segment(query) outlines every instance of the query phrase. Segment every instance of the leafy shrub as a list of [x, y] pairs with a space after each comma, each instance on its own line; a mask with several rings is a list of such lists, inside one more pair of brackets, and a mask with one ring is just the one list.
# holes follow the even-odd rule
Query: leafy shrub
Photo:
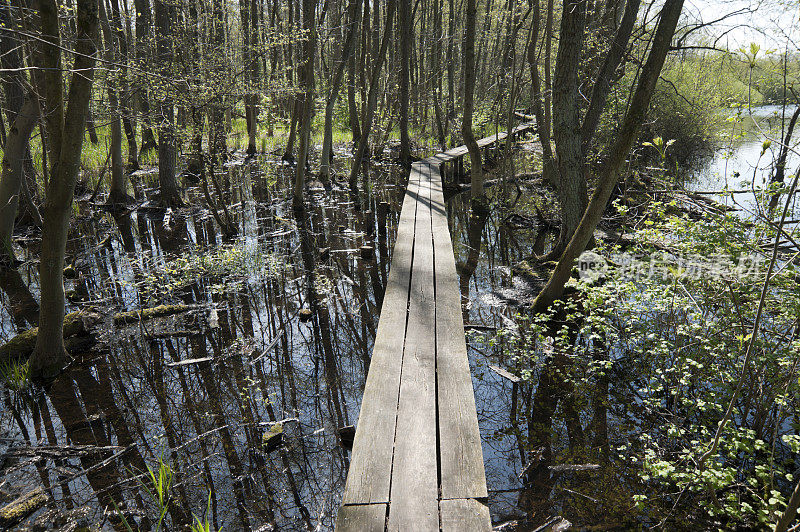
[[[800, 384], [797, 377], [800, 343], [796, 338], [796, 325], [800, 311], [800, 294], [796, 289], [796, 266], [788, 263], [771, 279], [762, 327], [754, 341], [753, 356], [731, 419], [724, 428], [719, 446], [702, 467], [699, 459], [708, 450], [743, 369], [742, 358], [751, 333], [767, 262], [758, 243], [776, 236], [772, 227], [758, 223], [747, 225], [733, 215], [715, 216], [699, 221], [672, 215], [674, 205], [656, 204], [634, 235], [634, 247], [598, 249], [609, 260], [604, 282], [593, 285], [577, 284], [583, 295], [554, 313], [552, 321], [542, 314], [518, 319], [519, 328], [501, 335], [512, 368], [522, 379], [520, 395], [534, 397], [527, 411], [548, 413], [542, 420], [531, 414], [526, 434], [517, 434], [529, 452], [553, 444], [553, 464], [599, 463], [601, 470], [589, 484], [576, 476], [559, 484], [593, 497], [597, 504], [569, 502], [572, 522], [593, 522], [598, 514], [626, 529], [675, 527], [680, 530], [737, 529], [766, 529], [776, 522], [794, 488], [800, 456]], [[707, 266], [709, 274], [698, 275], [674, 257], [694, 257]], [[548, 385], [564, 405], [554, 412], [536, 403], [548, 400]], [[640, 257], [642, 266], [633, 270], [616, 258], [624, 254]], [[730, 267], [752, 257], [762, 257], [744, 269]], [[665, 245], [673, 256], [655, 265]], [[583, 415], [571, 419], [565, 413], [568, 407]], [[581, 420], [585, 437], [573, 438]], [[558, 441], [565, 431], [569, 436], [569, 447]], [[614, 478], [612, 482], [593, 481], [597, 478]], [[522, 406], [516, 415], [525, 418]]]

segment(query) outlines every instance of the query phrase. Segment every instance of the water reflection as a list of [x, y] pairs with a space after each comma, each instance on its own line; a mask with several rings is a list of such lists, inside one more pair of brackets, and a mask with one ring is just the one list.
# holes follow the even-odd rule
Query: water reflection
[[[780, 156], [781, 144], [796, 106], [765, 105], [749, 111], [745, 109], [730, 112], [730, 122], [725, 125], [722, 136], [725, 145], [692, 175], [688, 188], [693, 191], [709, 192], [708, 196], [724, 204], [740, 208], [742, 216], [749, 217], [761, 211], [752, 190], [767, 188], [776, 169], [776, 164]], [[793, 175], [800, 164], [800, 158], [795, 148], [788, 151], [785, 161], [786, 175]], [[797, 146], [798, 130], [795, 126], [792, 145]], [[719, 194], [721, 190], [736, 191], [731, 195]]]
[[[170, 479], [164, 518], [175, 530], [204, 515], [216, 529], [332, 529], [348, 466], [348, 453], [341, 445], [357, 416], [383, 291], [405, 174], [391, 165], [370, 174], [371, 190], [356, 199], [344, 188], [329, 195], [315, 189], [305, 212], [293, 213], [280, 190], [290, 190], [292, 169], [277, 170], [274, 160], [234, 164], [220, 181], [241, 235], [235, 242], [225, 244], [211, 215], [201, 210], [173, 211], [142, 204], [131, 212], [101, 215], [85, 212], [67, 250], [74, 273], [67, 281], [72, 310], [92, 309], [108, 316], [89, 351], [77, 353], [71, 366], [46, 392], [3, 384], [2, 440], [0, 506], [42, 485], [50, 500], [33, 519], [45, 524], [70, 521], [120, 530], [155, 528], [162, 504], [150, 478], [150, 471]], [[4, 298], [4, 341], [36, 321], [35, 278], [26, 282], [15, 269], [0, 277]], [[110, 317], [119, 311], [185, 303], [185, 312], [116, 326]]]
[[[148, 471], [172, 475], [164, 517], [174, 529], [204, 515], [215, 528], [237, 529], [332, 530], [349, 464], [347, 437], [357, 419], [405, 184], [405, 172], [389, 164], [370, 167], [370, 191], [355, 194], [345, 185], [328, 194], [314, 183], [305, 210], [294, 211], [286, 200], [293, 173], [276, 162], [261, 160], [248, 164], [230, 164], [222, 183], [240, 234], [235, 242], [225, 242], [212, 215], [202, 210], [166, 211], [145, 204], [132, 213], [84, 217], [68, 252], [76, 274], [67, 287], [75, 293], [73, 309], [100, 309], [107, 317], [91, 351], [83, 352], [46, 393], [4, 386], [1, 449], [19, 458], [3, 461], [0, 504], [42, 485], [53, 501], [34, 520], [71, 519], [122, 531], [127, 520], [144, 530], [155, 528], [161, 510]], [[467, 193], [454, 196], [448, 203], [448, 217], [460, 279], [465, 324], [470, 332], [469, 348], [494, 523], [513, 521], [516, 530], [533, 530], [561, 515], [580, 523], [621, 527], [636, 475], [611, 451], [628, 433], [630, 394], [627, 380], [611, 372], [588, 383], [566, 347], [538, 344], [530, 333], [524, 303], [536, 294], [530, 278], [514, 267], [533, 253], [542, 254], [554, 237], [548, 227], [526, 216], [538, 210], [542, 191], [533, 180], [491, 188], [499, 208], [480, 216], [472, 216]], [[35, 318], [35, 276], [23, 282], [31, 292], [5, 300], [5, 339]], [[166, 304], [186, 304], [178, 314], [114, 325], [113, 313]], [[578, 324], [563, 316], [550, 324], [552, 334], [566, 330], [569, 346], [578, 341]], [[515, 154], [515, 171], [531, 175], [536, 155], [526, 150]], [[532, 354], [537, 363], [520, 366], [508, 355], [510, 343]], [[594, 345], [594, 356], [601, 362], [606, 355], [601, 345]], [[18, 278], [1, 287], [19, 286]]]

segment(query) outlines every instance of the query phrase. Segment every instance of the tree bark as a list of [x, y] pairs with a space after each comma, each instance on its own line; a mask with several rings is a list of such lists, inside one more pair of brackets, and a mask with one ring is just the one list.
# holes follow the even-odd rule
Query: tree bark
[[362, 0], [351, 0], [348, 16], [349, 29], [342, 49], [340, 62], [336, 69], [331, 86], [326, 105], [323, 144], [320, 162], [320, 179], [325, 183], [329, 182], [330, 166], [332, 159], [333, 114], [344, 73], [344, 68], [351, 60], [354, 54], [356, 39], [361, 20], [361, 6]]
[[788, 502], [784, 511], [774, 527], [774, 532], [785, 532], [794, 520], [797, 514], [798, 508], [800, 508], [800, 481], [796, 486]]
[[259, 62], [255, 54], [256, 50], [258, 25], [257, 10], [258, 5], [256, 0], [240, 0], [240, 13], [242, 29], [242, 37], [243, 41], [242, 54], [248, 86], [244, 97], [246, 121], [246, 126], [248, 137], [247, 155], [252, 155], [256, 153], [257, 122], [258, 108], [258, 92], [254, 89], [258, 78], [258, 70]]
[[466, 11], [465, 30], [463, 42], [464, 101], [463, 108], [462, 135], [464, 142], [468, 149], [471, 163], [471, 194], [473, 202], [473, 210], [485, 201], [483, 186], [483, 176], [481, 154], [472, 130], [474, 105], [475, 69], [475, 32], [477, 8], [475, 0], [466, 0]]
[[2, 179], [0, 179], [0, 263], [10, 264], [14, 262], [15, 257], [11, 241], [19, 204], [21, 188], [24, 180], [23, 171], [23, 160], [26, 156], [28, 143], [32, 132], [39, 118], [39, 103], [34, 95], [30, 95], [16, 115], [15, 119], [8, 131], [3, 153], [2, 168]]
[[409, 114], [409, 83], [410, 69], [409, 64], [411, 48], [411, 29], [412, 23], [411, 0], [399, 0], [399, 21], [398, 35], [400, 43], [400, 73], [399, 77], [400, 99], [399, 115], [400, 137], [400, 160], [402, 165], [408, 167], [410, 163]]
[[303, 201], [303, 192], [310, 141], [313, 116], [314, 88], [314, 64], [316, 45], [316, 0], [303, 0], [303, 26], [307, 34], [303, 47], [304, 64], [300, 72], [302, 93], [298, 102], [301, 120], [298, 151], [293, 196], [295, 206], [301, 206]]
[[583, 150], [587, 150], [598, 125], [610, 89], [613, 78], [623, 59], [639, 10], [641, 0], [628, 0], [625, 9], [622, 20], [592, 89], [589, 107], [584, 116], [581, 130]]
[[562, 223], [559, 238], [553, 251], [555, 255], [560, 255], [572, 236], [586, 208], [588, 201], [586, 183], [583, 173], [584, 160], [580, 134], [579, 99], [579, 71], [584, 32], [586, 0], [569, 0], [564, 6], [561, 22], [559, 45], [553, 84], [553, 135], [556, 147], [556, 166], [558, 174], [558, 195], [562, 216]]
[[[9, 125], [3, 146], [2, 175], [0, 179], [0, 267], [14, 264], [15, 258], [11, 241], [25, 180], [23, 164], [28, 155], [29, 140], [39, 118], [39, 105], [37, 97], [33, 94], [24, 95], [24, 78], [22, 74], [23, 61], [19, 42], [10, 31], [0, 37], [0, 63], [5, 71], [3, 75], [3, 85]], [[14, 29], [15, 21], [10, 6], [5, 4], [0, 7], [0, 19], [1, 27], [10, 30]]]
[[[149, 0], [134, 0], [134, 6], [136, 14], [135, 22], [136, 44], [136, 56], [141, 69], [149, 72], [149, 64], [151, 57], [151, 38], [152, 14]], [[142, 115], [141, 146], [141, 152], [147, 152], [156, 148], [157, 144], [150, 122], [150, 114], [151, 110], [146, 87], [146, 83], [141, 83], [139, 89], [138, 100]]]
[[[171, 94], [165, 94], [159, 104], [160, 118], [159, 122], [158, 171], [160, 198], [161, 203], [166, 206], [183, 206], [184, 202], [177, 181], [176, 171], [177, 155], [177, 144], [173, 101]], [[172, 61], [173, 57], [172, 44], [170, 37], [174, 18], [174, 7], [169, 5], [163, 0], [155, 0], [154, 5], [156, 29], [157, 33], [157, 49], [158, 61], [162, 66], [164, 75], [168, 74], [168, 66]]]
[[562, 295], [564, 287], [570, 276], [575, 259], [583, 252], [604, 212], [618, 179], [618, 172], [625, 160], [646, 116], [650, 101], [671, 43], [683, 6], [683, 0], [666, 0], [664, 4], [653, 41], [652, 47], [642, 71], [641, 76], [618, 134], [608, 157], [600, 168], [598, 185], [582, 218], [566, 249], [561, 256], [548, 282], [534, 302], [534, 309], [539, 312], [543, 311]]
[[[48, 109], [55, 113], [55, 118], [66, 117], [63, 121], [48, 120], [48, 133], [52, 153], [58, 153], [58, 158], [51, 158], [52, 164], [43, 211], [43, 228], [40, 260], [41, 308], [36, 346], [30, 361], [31, 376], [38, 379], [51, 379], [61, 371], [67, 356], [63, 338], [63, 321], [65, 310], [63, 279], [64, 257], [75, 185], [79, 167], [85, 126], [94, 74], [96, 46], [98, 35], [98, 0], [77, 0], [76, 12], [77, 28], [75, 43], [74, 75], [71, 80], [68, 96], [68, 106], [64, 114], [61, 93], [61, 71], [46, 74], [49, 80], [57, 83], [46, 87]], [[60, 45], [58, 33], [58, 10], [55, 0], [43, 0], [40, 12], [42, 32], [50, 47], [58, 49], [56, 63], [60, 64]]]
[[[110, 151], [111, 155], [111, 183], [108, 201], [109, 205], [122, 205], [128, 200], [127, 188], [122, 157], [122, 136], [121, 111], [116, 82], [112, 79], [106, 79], [107, 89], [111, 111], [110, 121], [111, 137]], [[99, 0], [100, 24], [104, 42], [104, 48], [103, 52], [104, 60], [110, 64], [117, 61], [115, 50], [114, 38], [105, 5], [103, 0]]]
[[370, 82], [369, 95], [367, 99], [365, 116], [360, 139], [353, 161], [349, 178], [349, 182], [351, 189], [355, 189], [362, 161], [366, 153], [377, 101], [377, 94], [381, 69], [388, 50], [388, 46], [391, 39], [393, 20], [396, 8], [396, 0], [388, 0], [386, 11], [385, 27], [383, 36], [377, 56], [373, 64], [373, 68]]
[[[539, 70], [538, 52], [536, 46], [538, 40], [540, 13], [539, 0], [531, 0], [532, 14], [532, 23], [531, 38], [527, 52], [527, 58], [532, 80], [532, 108], [536, 121], [536, 128], [542, 148], [543, 170], [543, 181], [557, 189], [558, 185], [555, 166], [555, 159], [552, 149], [551, 143], [549, 118], [545, 113], [542, 101], [542, 91]], [[547, 86], [545, 90], [550, 90]]]
[[[775, 165], [775, 173], [771, 178], [770, 183], [783, 183], [785, 178], [785, 170], [786, 162], [794, 129], [796, 125], [797, 121], [800, 116], [800, 105], [793, 112], [786, 130], [782, 145], [780, 147], [779, 155]], [[769, 212], [772, 213], [778, 205], [780, 195], [776, 193], [772, 195], [769, 205]], [[0, 194], [0, 202], [3, 197]]]
[[128, 169], [133, 170], [139, 169], [138, 156], [138, 147], [136, 137], [136, 127], [131, 110], [131, 94], [129, 82], [128, 64], [130, 59], [127, 37], [123, 28], [119, 4], [116, 0], [110, 0], [117, 50], [120, 58], [121, 66], [119, 94], [120, 100], [120, 111], [122, 122], [128, 145]]

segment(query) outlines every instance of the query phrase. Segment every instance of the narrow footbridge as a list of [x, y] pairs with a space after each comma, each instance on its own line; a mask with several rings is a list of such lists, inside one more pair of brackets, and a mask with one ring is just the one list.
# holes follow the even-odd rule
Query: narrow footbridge
[[[360, 412], [344, 494], [337, 520], [338, 531], [486, 531], [491, 530], [483, 456], [462, 318], [460, 292], [442, 187], [442, 173], [446, 164], [459, 168], [467, 149], [462, 146], [413, 163], [400, 216], [390, 270]], [[506, 131], [478, 141], [480, 148], [488, 150], [508, 137]], [[512, 137], [528, 131], [533, 127], [526, 123], [511, 131]]]

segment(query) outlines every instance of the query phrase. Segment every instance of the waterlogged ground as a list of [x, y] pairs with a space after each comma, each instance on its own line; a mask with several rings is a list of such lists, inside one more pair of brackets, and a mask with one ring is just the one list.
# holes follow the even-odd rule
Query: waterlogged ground
[[[329, 194], [314, 183], [305, 230], [300, 229], [286, 200], [292, 169], [266, 158], [254, 164], [239, 162], [219, 177], [228, 196], [239, 235], [224, 240], [211, 214], [198, 208], [165, 212], [146, 203], [129, 215], [114, 219], [80, 200], [77, 224], [70, 239], [67, 290], [73, 310], [84, 309], [100, 322], [95, 346], [75, 355], [69, 370], [45, 393], [10, 377], [3, 382], [0, 421], [0, 505], [41, 486], [53, 499], [28, 522], [59, 527], [86, 524], [103, 528], [127, 529], [126, 525], [156, 528], [162, 509], [169, 523], [190, 523], [195, 515], [225, 529], [332, 529], [348, 467], [347, 428], [356, 422], [406, 176], [391, 164], [372, 166], [370, 194], [352, 197], [344, 186]], [[188, 305], [182, 313], [120, 325], [111, 318], [116, 312], [167, 305]], [[24, 312], [12, 317], [10, 294], [4, 294], [3, 341], [25, 326]], [[30, 260], [19, 269], [31, 294], [13, 293], [14, 301], [37, 296], [36, 265]], [[37, 239], [20, 239], [20, 258], [35, 257]], [[162, 501], [148, 470], [164, 485]], [[361, 246], [373, 248], [361, 258]], [[302, 310], [314, 309], [309, 320]], [[316, 294], [321, 305], [310, 304]]]
[[[239, 158], [218, 177], [239, 234], [225, 238], [211, 212], [198, 208], [163, 211], [144, 201], [155, 176], [145, 172], [135, 180], [139, 207], [128, 215], [114, 217], [81, 199], [69, 246], [68, 290], [72, 309], [90, 313], [97, 335], [79, 345], [69, 370], [47, 391], [35, 389], [9, 367], [4, 368], [0, 417], [0, 505], [41, 488], [50, 500], [26, 522], [29, 528], [73, 530], [84, 525], [106, 529], [157, 528], [160, 517], [172, 527], [198, 519], [228, 530], [332, 530], [348, 468], [352, 425], [356, 424], [407, 174], [387, 160], [370, 167], [370, 189], [356, 196], [338, 183], [330, 194], [313, 182], [305, 226], [298, 223], [287, 200], [293, 169], [268, 156], [247, 164]], [[532, 144], [521, 144], [511, 166], [500, 166], [487, 176], [495, 208], [486, 220], [470, 217], [467, 194], [454, 196], [447, 207], [459, 275], [493, 522], [507, 530], [531, 530], [566, 519], [581, 526], [620, 530], [655, 523], [630, 518], [638, 495], [644, 494], [639, 465], [623, 450], [656, 420], [639, 401], [630, 363], [620, 352], [612, 370], [600, 378], [584, 379], [572, 368], [572, 388], [563, 387], [563, 358], [553, 357], [553, 347], [526, 341], [537, 275], [514, 267], [533, 253], [544, 253], [552, 238], [553, 202], [535, 178], [537, 156]], [[1, 340], [9, 340], [35, 316], [37, 238], [19, 237], [20, 276], [3, 278]], [[187, 305], [169, 316], [120, 324], [112, 317], [119, 312], [165, 305]], [[523, 176], [501, 188], [500, 177]]]

